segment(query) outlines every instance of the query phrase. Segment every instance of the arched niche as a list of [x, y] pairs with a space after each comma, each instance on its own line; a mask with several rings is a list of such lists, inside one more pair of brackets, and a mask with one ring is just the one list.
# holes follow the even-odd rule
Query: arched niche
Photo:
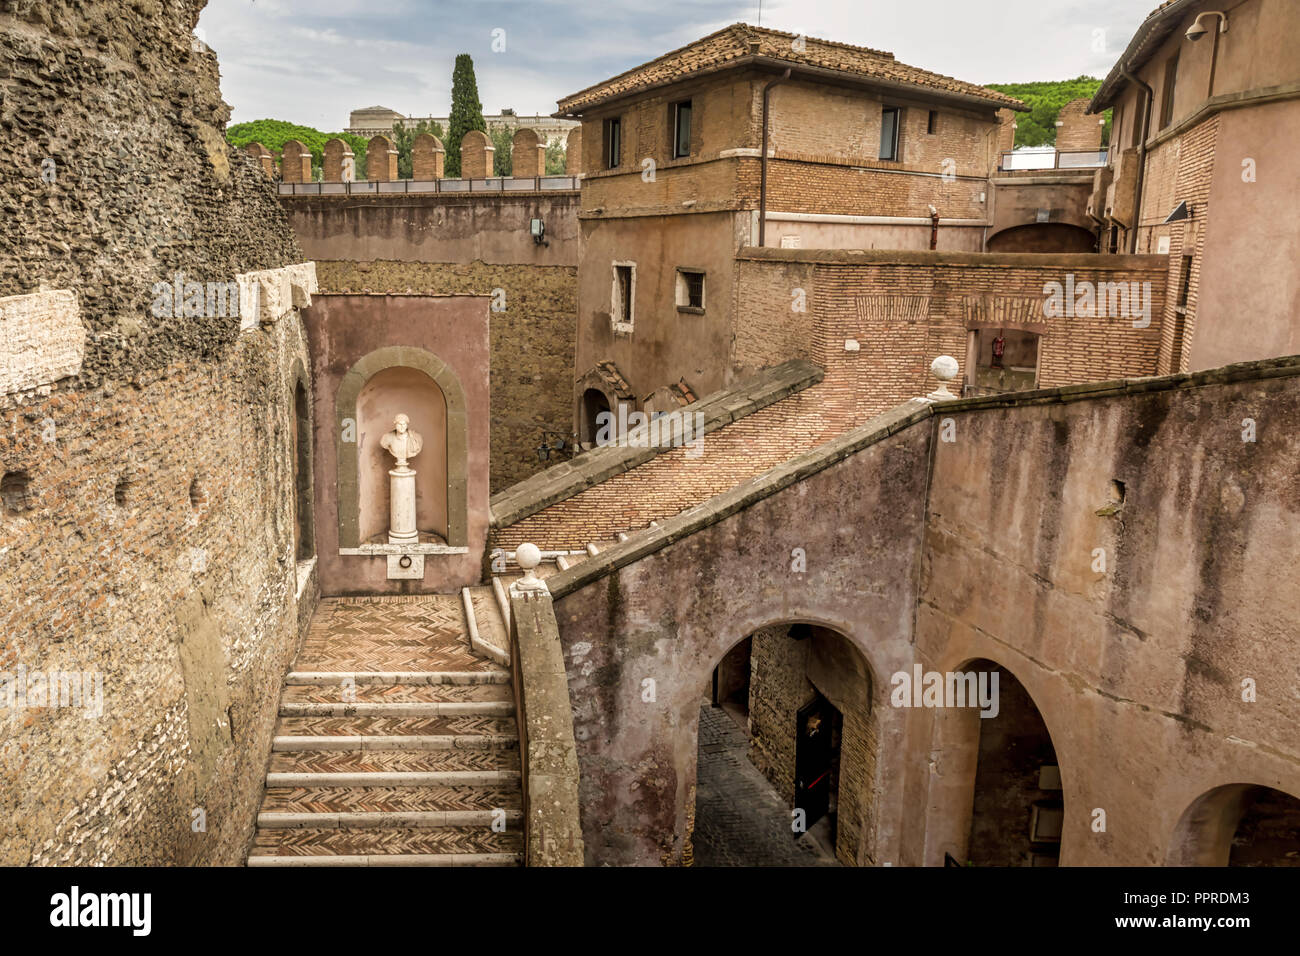
[[313, 513], [313, 490], [311, 394], [306, 373], [299, 359], [294, 365], [290, 379], [293, 383], [291, 401], [293, 410], [291, 459], [294, 490], [295, 556], [298, 562], [310, 559], [316, 553], [315, 548]]
[[[445, 487], [442, 495], [417, 476], [417, 527], [441, 534], [449, 546], [467, 547], [467, 469], [468, 427], [465, 391], [455, 374], [440, 358], [422, 349], [396, 346], [376, 350], [359, 359], [341, 380], [336, 403], [336, 433], [339, 493], [339, 547], [356, 549], [370, 536], [388, 528], [387, 471], [393, 460], [378, 445], [383, 434], [392, 428], [392, 416], [399, 411], [411, 416], [411, 426], [425, 438], [424, 448], [412, 464], [418, 474]], [[382, 488], [376, 488], [376, 470], [382, 477]], [[419, 488], [426, 488], [422, 511]], [[362, 470], [366, 471], [364, 500]], [[376, 520], [382, 520], [381, 529], [374, 528]], [[376, 502], [381, 518], [375, 520]], [[368, 517], [363, 524], [363, 503]], [[410, 401], [411, 408], [397, 406]]]
[[390, 521], [390, 470], [396, 461], [380, 444], [383, 435], [392, 429], [395, 417], [400, 413], [408, 415], [410, 428], [423, 438], [423, 448], [411, 464], [416, 470], [416, 526], [419, 531], [446, 539], [448, 522], [447, 469], [447, 402], [439, 385], [423, 371], [403, 366], [393, 366], [377, 372], [362, 388], [357, 400], [357, 426], [359, 537], [363, 543], [385, 543]]

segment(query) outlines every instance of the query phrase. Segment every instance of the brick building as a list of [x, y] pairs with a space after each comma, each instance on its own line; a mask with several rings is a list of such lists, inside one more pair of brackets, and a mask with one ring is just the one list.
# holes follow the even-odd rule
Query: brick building
[[[1168, 288], [1159, 370], [1163, 372], [1205, 368], [1242, 360], [1300, 352], [1300, 224], [1289, 213], [1300, 168], [1294, 144], [1300, 137], [1300, 72], [1295, 51], [1300, 43], [1300, 8], [1288, 0], [1245, 0], [1228, 8], [1201, 0], [1171, 0], [1150, 14], [1138, 29], [1091, 103], [1092, 112], [1114, 109], [1110, 167], [1099, 172], [1090, 206], [1111, 250], [1169, 255]], [[1243, 242], [1247, 236], [1268, 237], [1262, 241]]]

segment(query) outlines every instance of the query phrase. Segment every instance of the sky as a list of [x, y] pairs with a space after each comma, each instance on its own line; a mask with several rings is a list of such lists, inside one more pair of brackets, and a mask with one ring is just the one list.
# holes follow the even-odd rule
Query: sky
[[413, 116], [448, 115], [452, 66], [457, 53], [471, 53], [485, 114], [509, 107], [521, 115], [551, 114], [561, 98], [738, 21], [889, 51], [901, 62], [980, 84], [1104, 76], [1157, 0], [763, 0], [744, 0], [277, 0], [209, 0], [195, 31], [219, 56], [224, 99], [232, 106], [232, 124], [266, 117], [287, 120], [331, 132], [346, 127], [350, 110], [379, 105]]

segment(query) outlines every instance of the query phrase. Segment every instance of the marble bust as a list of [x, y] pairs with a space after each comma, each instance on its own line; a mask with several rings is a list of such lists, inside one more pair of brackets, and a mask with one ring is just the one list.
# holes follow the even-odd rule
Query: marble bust
[[405, 470], [409, 459], [418, 455], [422, 448], [422, 439], [420, 435], [409, 428], [409, 416], [399, 413], [394, 420], [394, 428], [382, 437], [380, 445], [396, 458], [396, 468]]

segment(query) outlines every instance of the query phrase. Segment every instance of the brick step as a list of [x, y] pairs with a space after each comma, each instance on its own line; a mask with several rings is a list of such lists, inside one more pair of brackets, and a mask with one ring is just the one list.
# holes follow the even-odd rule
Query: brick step
[[505, 786], [392, 787], [345, 787], [323, 786], [297, 787], [268, 787], [264, 794], [261, 812], [308, 813], [429, 812], [505, 809], [509, 811], [522, 809], [522, 793], [517, 783]]
[[502, 813], [497, 810], [441, 811], [311, 813], [307, 812], [260, 812], [256, 823], [259, 829], [309, 828], [326, 829], [412, 828], [443, 827], [490, 827], [502, 820], [508, 829], [518, 829], [523, 819], [522, 810], [516, 809]]
[[332, 828], [279, 828], [258, 830], [250, 856], [299, 856], [450, 855], [519, 853], [522, 849], [522, 832], [517, 828], [497, 833], [488, 826], [470, 827], [379, 828], [354, 829]]
[[376, 773], [380, 772], [425, 773], [511, 771], [519, 771], [518, 750], [443, 750], [392, 750], [372, 751], [344, 750], [272, 752], [269, 770], [270, 774], [289, 773]]
[[299, 736], [277, 736], [272, 739], [272, 753], [288, 753], [304, 751], [359, 751], [370, 752], [415, 750], [428, 751], [479, 751], [510, 750], [518, 747], [518, 735], [406, 735]]
[[381, 866], [408, 867], [467, 867], [490, 866], [521, 866], [523, 862], [522, 852], [495, 854], [445, 854], [419, 855], [409, 854], [340, 856], [290, 855], [249, 856], [246, 865], [258, 867], [377, 867]]
[[378, 737], [397, 736], [460, 736], [467, 735], [506, 736], [516, 740], [517, 728], [514, 716], [470, 715], [433, 715], [409, 717], [389, 717], [369, 715], [281, 717], [276, 730], [277, 734], [287, 736], [347, 737], [352, 736]]
[[390, 684], [448, 684], [453, 685], [508, 684], [512, 678], [508, 670], [493, 669], [478, 671], [293, 671], [287, 675], [285, 683], [289, 685], [339, 685], [346, 679], [350, 679], [357, 685]]
[[512, 701], [513, 695], [510, 684], [491, 683], [467, 685], [439, 684], [388, 684], [356, 685], [347, 689], [341, 684], [293, 685], [284, 687], [281, 699], [281, 704], [310, 702], [329, 703], [346, 703], [342, 695], [347, 691], [356, 703], [429, 702]]
[[267, 774], [266, 787], [438, 787], [487, 787], [518, 786], [520, 778], [518, 771], [485, 770], [481, 771], [378, 771], [346, 772], [272, 772]]
[[281, 717], [338, 717], [353, 716], [376, 717], [424, 717], [438, 715], [456, 715], [509, 716], [514, 714], [514, 704], [512, 700], [504, 701], [468, 701], [460, 702], [432, 701], [332, 703], [282, 701], [279, 713]]

